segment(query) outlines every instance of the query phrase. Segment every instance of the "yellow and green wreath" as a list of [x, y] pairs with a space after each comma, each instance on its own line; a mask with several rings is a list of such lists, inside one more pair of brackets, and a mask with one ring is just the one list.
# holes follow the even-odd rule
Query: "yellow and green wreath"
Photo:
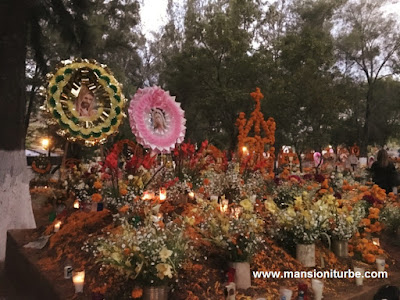
[[57, 132], [59, 135], [64, 136], [70, 141], [75, 142], [81, 142], [88, 146], [93, 146], [99, 143], [105, 143], [108, 137], [116, 133], [124, 117], [123, 109], [126, 101], [121, 91], [120, 85], [105, 65], [101, 65], [94, 61], [78, 59], [73, 61], [62, 61], [63, 65], [59, 67], [49, 80], [47, 91], [47, 109], [56, 121], [60, 128]]

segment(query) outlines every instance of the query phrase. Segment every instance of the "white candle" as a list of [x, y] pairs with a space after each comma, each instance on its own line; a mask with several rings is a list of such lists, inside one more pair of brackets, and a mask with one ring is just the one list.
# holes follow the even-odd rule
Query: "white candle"
[[154, 197], [154, 192], [146, 191], [144, 191], [142, 198], [142, 200], [152, 200]]
[[211, 201], [216, 201], [217, 203], [218, 199], [218, 196], [216, 195], [211, 195], [210, 198]]
[[280, 294], [280, 298], [278, 299], [290, 300], [292, 298], [292, 294], [293, 294], [292, 290], [285, 288], [280, 288], [279, 292]]
[[372, 238], [372, 241], [374, 245], [380, 247], [380, 242], [379, 238]]
[[237, 219], [238, 219], [243, 210], [243, 208], [241, 207], [236, 207], [234, 211], [235, 217]]
[[376, 261], [377, 271], [384, 271], [385, 269], [385, 259], [383, 258], [377, 258]]
[[356, 267], [354, 267], [354, 269], [356, 280], [356, 285], [358, 286], [362, 286], [363, 284], [364, 270], [365, 272], [364, 268]]
[[160, 188], [160, 192], [159, 197], [160, 201], [162, 201], [162, 202], [166, 200], [167, 194], [167, 192], [165, 188]]
[[73, 275], [72, 279], [75, 287], [75, 293], [79, 293], [83, 292], [84, 281], [85, 277], [85, 271], [80, 271], [82, 272], [74, 272]]
[[222, 213], [226, 213], [228, 210], [229, 200], [222, 200], [220, 205], [220, 209]]
[[316, 300], [320, 300], [322, 299], [323, 291], [323, 285], [324, 285], [322, 281], [316, 279], [312, 279], [311, 282], [312, 289], [314, 293], [314, 299]]
[[61, 221], [59, 221], [55, 223], [54, 228], [54, 232], [58, 232], [60, 228], [61, 224]]
[[77, 200], [75, 200], [73, 205], [74, 209], [79, 209], [80, 207], [79, 201]]

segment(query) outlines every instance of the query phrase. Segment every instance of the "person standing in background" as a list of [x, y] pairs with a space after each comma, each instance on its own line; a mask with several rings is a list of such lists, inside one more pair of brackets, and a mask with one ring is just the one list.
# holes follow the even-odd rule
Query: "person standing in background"
[[397, 173], [394, 165], [391, 161], [386, 150], [382, 149], [378, 151], [377, 157], [377, 161], [374, 162], [369, 170], [372, 172], [372, 178], [373, 182], [383, 189], [385, 189], [386, 193], [392, 192], [392, 190], [395, 186], [397, 189]]

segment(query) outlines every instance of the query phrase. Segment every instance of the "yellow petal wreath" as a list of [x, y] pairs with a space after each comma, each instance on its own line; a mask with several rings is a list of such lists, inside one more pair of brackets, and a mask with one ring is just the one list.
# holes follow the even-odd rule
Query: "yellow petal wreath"
[[57, 132], [59, 135], [64, 136], [70, 141], [75, 142], [81, 142], [88, 146], [93, 146], [99, 143], [105, 143], [107, 138], [116, 133], [124, 117], [123, 109], [125, 104], [125, 99], [121, 92], [121, 86], [105, 65], [101, 65], [93, 60], [86, 60], [78, 59], [73, 61], [67, 60], [62, 62], [62, 66], [58, 68], [49, 80], [47, 92], [47, 108], [60, 128]]

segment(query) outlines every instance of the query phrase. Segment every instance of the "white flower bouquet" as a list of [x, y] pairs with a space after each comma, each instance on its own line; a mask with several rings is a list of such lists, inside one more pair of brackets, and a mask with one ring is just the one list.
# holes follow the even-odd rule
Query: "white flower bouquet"
[[127, 224], [122, 225], [122, 233], [109, 234], [106, 238], [101, 238], [94, 243], [98, 260], [107, 265], [117, 269], [131, 278], [141, 282], [144, 286], [148, 286], [152, 285], [159, 286], [168, 284], [171, 280], [177, 277], [178, 270], [182, 268], [185, 260], [188, 254], [188, 241], [184, 236], [183, 231], [183, 227], [172, 222], [165, 224], [160, 220], [155, 220], [154, 215], [146, 220], [144, 226], [137, 228]]

